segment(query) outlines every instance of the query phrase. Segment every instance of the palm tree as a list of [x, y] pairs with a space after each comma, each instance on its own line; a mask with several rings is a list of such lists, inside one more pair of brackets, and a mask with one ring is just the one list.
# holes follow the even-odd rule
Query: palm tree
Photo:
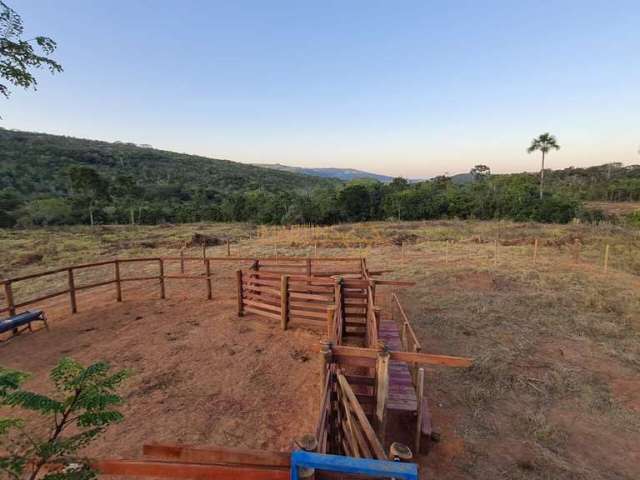
[[544, 177], [544, 167], [545, 155], [552, 149], [559, 150], [560, 148], [555, 137], [548, 133], [544, 133], [533, 139], [531, 144], [527, 151], [529, 153], [536, 151], [542, 151], [542, 157], [540, 179], [540, 199], [543, 199]]

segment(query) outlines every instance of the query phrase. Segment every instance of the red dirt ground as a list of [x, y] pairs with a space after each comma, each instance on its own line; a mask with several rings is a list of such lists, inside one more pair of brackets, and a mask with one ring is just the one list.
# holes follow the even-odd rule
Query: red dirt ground
[[235, 285], [232, 280], [235, 266], [216, 266], [216, 273], [222, 277], [214, 282], [214, 300], [206, 301], [204, 282], [179, 280], [167, 281], [167, 300], [158, 299], [158, 284], [128, 284], [123, 303], [115, 303], [114, 285], [84, 293], [78, 297], [79, 314], [68, 315], [65, 297], [49, 308], [50, 330], [24, 334], [0, 346], [0, 364], [34, 374], [27, 384], [31, 390], [44, 391], [50, 387], [48, 372], [63, 355], [86, 363], [103, 359], [112, 363], [114, 367], [132, 369], [132, 375], [123, 388], [125, 420], [112, 428], [84, 453], [91, 456], [140, 458], [143, 444], [155, 441], [231, 446], [271, 450], [287, 450], [296, 436], [313, 432], [317, 415], [320, 365], [317, 353], [319, 334], [298, 329], [283, 332], [277, 324], [251, 315], [240, 318], [236, 315]]

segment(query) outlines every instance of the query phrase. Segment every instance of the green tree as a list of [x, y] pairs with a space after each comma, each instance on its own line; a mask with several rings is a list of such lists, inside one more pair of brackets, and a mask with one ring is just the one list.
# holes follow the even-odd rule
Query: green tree
[[[32, 39], [26, 41], [22, 37], [24, 30], [22, 18], [2, 0], [0, 0], [0, 77], [9, 83], [22, 88], [36, 88], [38, 82], [31, 70], [44, 67], [49, 69], [51, 73], [62, 72], [62, 66], [48, 56], [56, 50], [56, 42], [47, 36], [36, 36]], [[10, 92], [6, 83], [0, 83], [0, 94], [8, 97]]]
[[[105, 431], [108, 426], [122, 420], [123, 414], [115, 408], [123, 402], [117, 391], [128, 375], [126, 369], [111, 373], [109, 364], [102, 362], [95, 363], [87, 367], [69, 358], [63, 358], [51, 372], [50, 377], [56, 392], [49, 396], [22, 389], [22, 385], [28, 376], [24, 373], [0, 367], [0, 406], [20, 409], [29, 413], [30, 418], [36, 415], [43, 416], [47, 429], [37, 428], [38, 422], [27, 423], [21, 418], [0, 417], [0, 470], [9, 478], [34, 480], [39, 477], [48, 480], [82, 480], [96, 477], [87, 459], [77, 458], [77, 452]], [[43, 467], [48, 464], [56, 464], [63, 468], [54, 472], [42, 474]]]
[[474, 180], [478, 181], [489, 177], [492, 174], [489, 166], [482, 164], [478, 164], [473, 167], [470, 172]]
[[98, 202], [106, 198], [108, 191], [108, 181], [104, 178], [93, 168], [81, 166], [74, 166], [68, 169], [69, 178], [71, 183], [71, 187], [74, 194], [80, 201], [86, 203], [88, 209], [90, 220], [90, 224], [94, 226], [94, 210]]
[[560, 148], [555, 137], [548, 133], [544, 133], [533, 139], [527, 151], [529, 153], [536, 151], [540, 151], [542, 155], [540, 177], [540, 199], [543, 199], [544, 183], [544, 170], [545, 156], [551, 149], [559, 150]]
[[45, 226], [54, 225], [68, 224], [72, 222], [72, 210], [71, 206], [67, 200], [63, 198], [43, 198], [41, 199], [35, 199], [27, 203], [22, 209], [25, 216], [21, 218], [20, 222], [24, 224], [29, 224]]

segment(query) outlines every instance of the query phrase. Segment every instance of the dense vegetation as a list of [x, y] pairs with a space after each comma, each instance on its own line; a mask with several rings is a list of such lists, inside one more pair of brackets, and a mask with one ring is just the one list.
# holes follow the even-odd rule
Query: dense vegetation
[[239, 163], [158, 150], [149, 147], [118, 143], [110, 143], [0, 129], [0, 227], [88, 223], [136, 223], [149, 224], [204, 221], [247, 221], [259, 223], [312, 223], [323, 224], [396, 218], [405, 220], [455, 217], [484, 219], [505, 218], [546, 222], [566, 222], [577, 216], [585, 215], [580, 206], [582, 200], [640, 200], [640, 167], [614, 164], [588, 168], [547, 171], [547, 187], [543, 199], [539, 198], [538, 174], [491, 175], [488, 167], [476, 166], [472, 171], [472, 181], [460, 184], [447, 176], [412, 184], [400, 178], [386, 184], [371, 180], [361, 180], [344, 183], [334, 180], [267, 169]]

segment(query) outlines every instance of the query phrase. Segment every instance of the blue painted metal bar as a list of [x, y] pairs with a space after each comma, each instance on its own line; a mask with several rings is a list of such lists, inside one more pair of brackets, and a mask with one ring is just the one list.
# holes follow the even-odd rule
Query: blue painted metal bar
[[366, 459], [302, 451], [293, 451], [291, 457], [291, 480], [298, 480], [298, 467], [304, 467], [327, 471], [339, 472], [347, 474], [356, 474], [374, 477], [383, 477], [407, 480], [418, 480], [418, 466], [414, 463], [406, 463], [384, 460]]

